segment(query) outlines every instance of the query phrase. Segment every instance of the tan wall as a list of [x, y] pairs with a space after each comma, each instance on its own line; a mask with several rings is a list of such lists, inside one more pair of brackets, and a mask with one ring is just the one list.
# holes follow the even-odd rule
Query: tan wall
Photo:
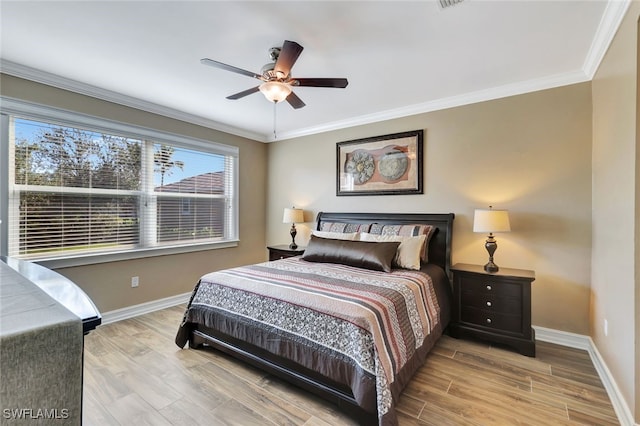
[[[292, 205], [306, 209], [308, 222], [312, 222], [317, 211], [455, 212], [453, 250], [453, 261], [485, 264], [488, 255], [483, 245], [486, 235], [472, 233], [473, 209], [490, 205], [510, 210], [513, 232], [497, 236], [496, 264], [503, 266], [535, 270], [537, 278], [533, 286], [533, 321], [535, 325], [584, 334], [588, 333], [591, 239], [591, 87], [589, 82], [575, 85], [404, 118], [400, 119], [269, 144], [267, 242], [271, 244], [289, 242], [288, 225], [281, 223], [283, 207]], [[424, 169], [424, 195], [340, 197], [335, 196], [336, 142], [410, 130], [425, 129]], [[313, 223], [299, 225], [299, 242], [305, 243]]]
[[[175, 255], [60, 269], [59, 272], [76, 282], [91, 297], [102, 312], [108, 311], [191, 291], [200, 276], [207, 272], [233, 266], [266, 260], [264, 219], [266, 204], [266, 162], [267, 148], [265, 144], [195, 125], [84, 96], [6, 75], [0, 75], [0, 94], [6, 96], [80, 112], [104, 118], [239, 147], [240, 159], [239, 199], [240, 211], [239, 223], [240, 241], [238, 247]], [[139, 288], [130, 288], [131, 276], [140, 276]]]
[[636, 423], [640, 424], [640, 367], [640, 327], [640, 250], [637, 245], [640, 240], [640, 227], [638, 223], [638, 214], [640, 211], [640, 183], [640, 167], [637, 166], [640, 164], [640, 120], [640, 14], [636, 7], [635, 12], [637, 16], [636, 62], [636, 123], [635, 127], [636, 137], [636, 189], [635, 193], [636, 209], [636, 215], [635, 238], [636, 243], [635, 258], [635, 272], [634, 276], [635, 286], [635, 309], [633, 315], [635, 318], [635, 368], [634, 374], [635, 380], [635, 405], [634, 410]]
[[[593, 80], [593, 233], [591, 335], [599, 351], [604, 359], [629, 407], [634, 410], [636, 421], [640, 420], [640, 395], [638, 388], [640, 357], [637, 344], [640, 334], [636, 320], [640, 311], [637, 265], [640, 265], [639, 234], [640, 219], [638, 212], [640, 173], [637, 166], [639, 159], [637, 135], [637, 83], [638, 63], [636, 58], [638, 38], [638, 18], [640, 14], [640, 2], [633, 2]], [[604, 336], [604, 319], [608, 321], [608, 335]]]

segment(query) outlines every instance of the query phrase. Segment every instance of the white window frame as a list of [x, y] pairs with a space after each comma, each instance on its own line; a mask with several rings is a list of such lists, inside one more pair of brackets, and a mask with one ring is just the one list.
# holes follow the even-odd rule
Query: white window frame
[[[50, 268], [57, 268], [84, 265], [206, 250], [233, 247], [237, 246], [239, 241], [239, 202], [238, 197], [239, 175], [239, 147], [232, 146], [170, 133], [75, 112], [6, 97], [0, 97], [0, 255], [8, 256], [8, 240], [16, 236], [9, 236], [9, 193], [11, 185], [9, 172], [11, 165], [9, 157], [10, 120], [12, 116], [65, 126], [83, 128], [93, 131], [117, 135], [143, 140], [151, 140], [155, 143], [164, 143], [169, 145], [224, 155], [226, 159], [225, 166], [231, 170], [232, 180], [225, 190], [229, 192], [231, 203], [228, 207], [233, 211], [225, 230], [225, 240], [213, 242], [183, 242], [179, 244], [139, 248], [107, 253], [92, 253], [71, 255], [64, 257], [38, 258], [36, 262]], [[142, 221], [150, 218], [141, 217]]]

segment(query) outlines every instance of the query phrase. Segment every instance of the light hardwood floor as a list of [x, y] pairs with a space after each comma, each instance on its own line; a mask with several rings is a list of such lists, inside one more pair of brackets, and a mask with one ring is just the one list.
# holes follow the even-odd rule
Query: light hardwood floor
[[[317, 426], [356, 425], [358, 421], [345, 415], [329, 403], [216, 351], [180, 349], [173, 342], [184, 309], [182, 305], [96, 328], [85, 339], [84, 405], [83, 415], [84, 425], [296, 425]], [[401, 396], [397, 409], [401, 425], [517, 425], [618, 425], [611, 403], [586, 352], [541, 342], [537, 343], [537, 358], [529, 358], [488, 344], [454, 339], [444, 335]]]

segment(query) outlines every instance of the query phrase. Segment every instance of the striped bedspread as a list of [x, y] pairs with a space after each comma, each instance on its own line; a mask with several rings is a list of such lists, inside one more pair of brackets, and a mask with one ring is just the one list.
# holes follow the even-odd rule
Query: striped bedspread
[[[353, 365], [354, 369], [375, 380], [376, 402], [380, 424], [396, 423], [393, 384], [402, 368], [416, 355], [435, 328], [440, 332], [440, 309], [430, 275], [420, 271], [394, 270], [390, 273], [380, 272], [333, 264], [307, 262], [299, 258], [289, 258], [276, 261], [241, 267], [210, 273], [201, 278], [185, 315], [184, 325], [190, 322], [213, 322], [214, 315], [202, 315], [203, 311], [227, 315], [305, 345], [316, 351], [322, 351]], [[328, 369], [311, 360], [295, 359], [307, 367], [317, 370]], [[355, 384], [352, 389], [357, 400], [359, 385]], [[215, 324], [204, 324], [211, 328]]]

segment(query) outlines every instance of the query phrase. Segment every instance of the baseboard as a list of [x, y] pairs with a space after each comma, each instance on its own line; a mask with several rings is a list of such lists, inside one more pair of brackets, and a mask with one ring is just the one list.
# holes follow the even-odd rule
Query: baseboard
[[[589, 353], [596, 369], [611, 399], [618, 418], [623, 426], [639, 426], [634, 420], [631, 410], [624, 399], [612, 375], [590, 336], [589, 339], [591, 346]], [[639, 374], [640, 372], [636, 370], [635, 374]]]
[[181, 294], [140, 304], [102, 313], [102, 324], [107, 324], [123, 320], [141, 315], [163, 309], [184, 303], [188, 303], [191, 293], [191, 292]]
[[[622, 426], [639, 426], [634, 420], [633, 415], [616, 382], [594, 343], [592, 339], [588, 336], [535, 326], [536, 340], [584, 350], [589, 353], [590, 357], [609, 396], [617, 416]], [[636, 374], [640, 373], [636, 370]]]

